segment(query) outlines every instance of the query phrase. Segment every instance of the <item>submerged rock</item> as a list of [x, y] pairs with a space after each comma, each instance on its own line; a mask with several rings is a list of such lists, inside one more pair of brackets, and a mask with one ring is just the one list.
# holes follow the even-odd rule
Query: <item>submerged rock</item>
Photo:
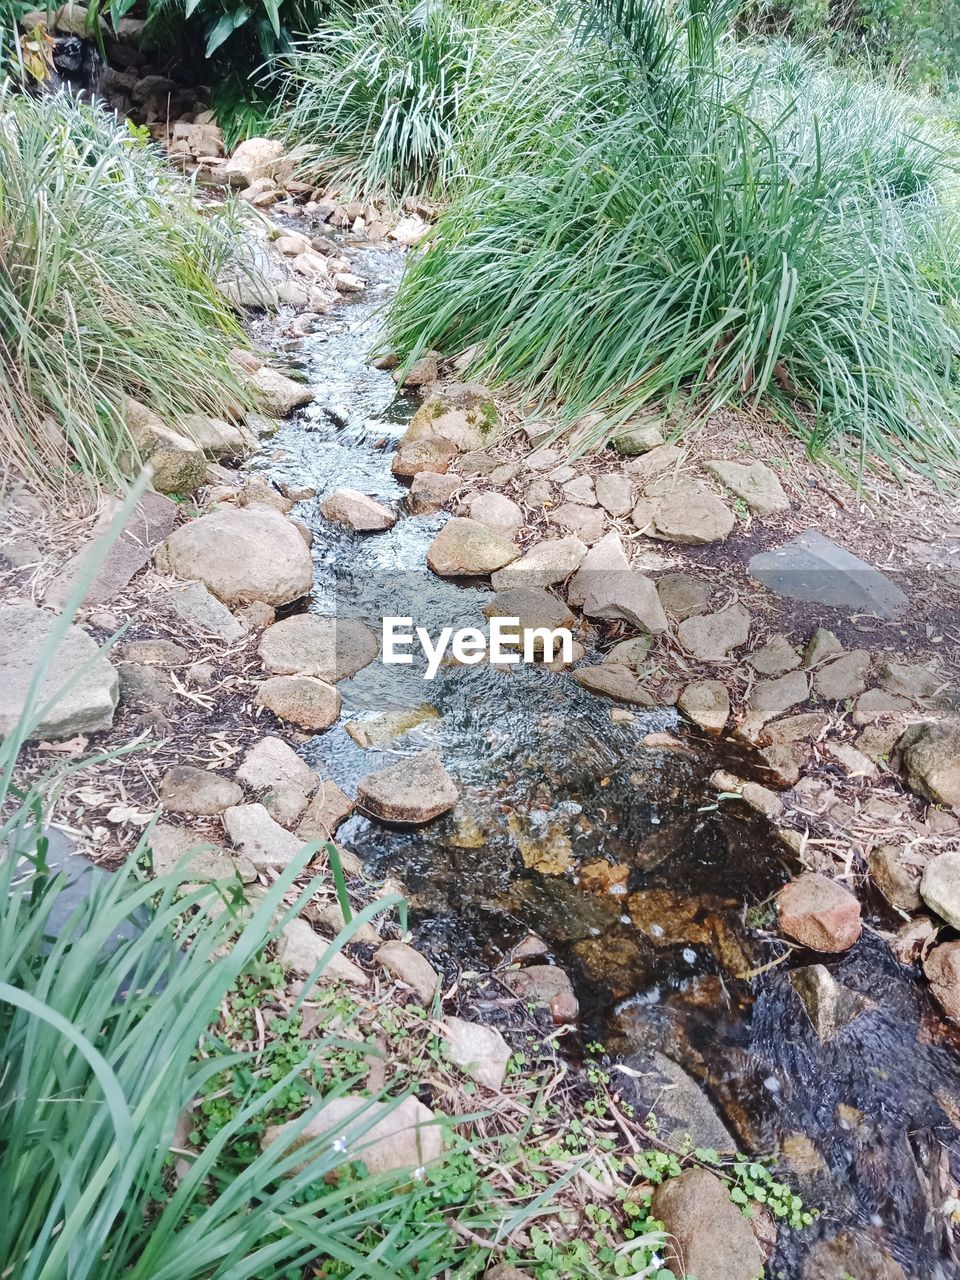
[[671, 1145], [681, 1147], [688, 1138], [697, 1146], [710, 1148], [722, 1153], [736, 1151], [736, 1143], [716, 1109], [701, 1087], [680, 1064], [655, 1049], [643, 1049], [626, 1059], [616, 1077], [622, 1092], [633, 1107], [635, 1116], [640, 1120], [652, 1109], [658, 1118], [660, 1135]]
[[897, 1262], [874, 1240], [867, 1237], [861, 1232], [856, 1235], [844, 1232], [829, 1240], [817, 1242], [810, 1251], [803, 1270], [803, 1280], [907, 1280], [906, 1274]]
[[861, 930], [861, 912], [859, 903], [855, 896], [841, 884], [818, 873], [806, 873], [787, 883], [778, 893], [777, 900], [780, 928], [793, 940], [811, 949], [823, 952], [839, 952], [847, 950], [858, 941]]
[[367, 815], [384, 822], [399, 825], [420, 825], [430, 821], [453, 808], [459, 797], [458, 789], [436, 753], [428, 751], [399, 761], [386, 769], [365, 778], [358, 787], [357, 804]]
[[790, 973], [790, 980], [820, 1040], [826, 1042], [867, 1011], [874, 1007], [871, 1002], [856, 992], [839, 984], [824, 965], [817, 964], [796, 969]]
[[666, 1261], [676, 1275], [694, 1277], [698, 1280], [758, 1280], [764, 1270], [764, 1260], [748, 1220], [731, 1200], [727, 1184], [705, 1168], [693, 1168], [660, 1184], [653, 1193], [652, 1215], [663, 1222], [669, 1238], [665, 1251]]

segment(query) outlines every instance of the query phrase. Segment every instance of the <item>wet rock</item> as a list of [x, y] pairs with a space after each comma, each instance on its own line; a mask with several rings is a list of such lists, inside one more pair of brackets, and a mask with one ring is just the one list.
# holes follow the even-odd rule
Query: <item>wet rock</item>
[[650, 451], [664, 446], [664, 439], [661, 429], [657, 424], [649, 422], [633, 422], [627, 421], [611, 439], [610, 444], [621, 455], [633, 457], [649, 453]]
[[858, 993], [837, 983], [828, 969], [822, 963], [794, 969], [788, 976], [821, 1042], [829, 1040], [874, 1006]]
[[424, 703], [407, 709], [396, 709], [356, 721], [349, 721], [343, 726], [354, 742], [363, 749], [384, 748], [419, 726], [439, 719], [439, 713], [432, 705]]
[[313, 576], [310, 553], [296, 529], [278, 513], [266, 510], [237, 510], [225, 508], [184, 524], [173, 532], [157, 553], [157, 568], [180, 578], [199, 581], [224, 604], [239, 604], [258, 600], [273, 606], [289, 603], [310, 592]]
[[643, 574], [630, 570], [605, 572], [591, 572], [585, 580], [586, 594], [583, 603], [583, 612], [590, 618], [621, 619], [640, 630], [654, 634], [667, 630], [668, 623], [653, 582]]
[[520, 552], [507, 538], [470, 519], [456, 518], [448, 521], [436, 536], [427, 553], [427, 562], [432, 571], [441, 576], [486, 576], [518, 559]]
[[378, 638], [372, 630], [354, 619], [308, 614], [300, 614], [281, 620], [264, 631], [257, 651], [265, 670], [276, 675], [307, 675], [332, 684], [351, 677], [375, 660], [379, 652]]
[[722, 661], [735, 649], [747, 643], [750, 631], [751, 615], [742, 605], [734, 604], [714, 614], [704, 614], [686, 618], [680, 624], [678, 631], [679, 639], [684, 647], [693, 657], [702, 661]]
[[894, 620], [907, 608], [909, 601], [902, 591], [882, 573], [829, 540], [818, 531], [810, 529], [777, 549], [754, 556], [749, 563], [749, 573], [769, 590], [780, 596], [861, 612], [869, 612], [888, 620]]
[[734, 515], [718, 496], [702, 483], [694, 480], [676, 480], [672, 477], [656, 481], [646, 489], [646, 499], [651, 505], [650, 519], [646, 518], [643, 500], [635, 510], [633, 519], [636, 526], [652, 537], [685, 545], [703, 545], [727, 539], [735, 524]]
[[887, 693], [879, 689], [871, 689], [860, 695], [853, 708], [852, 719], [855, 726], [863, 727], [893, 716], [902, 716], [911, 711], [911, 704], [905, 699]]
[[396, 514], [387, 506], [353, 489], [344, 488], [320, 502], [320, 511], [327, 520], [345, 525], [355, 531], [382, 531], [390, 528], [396, 523]]
[[475, 497], [469, 504], [468, 511], [470, 519], [510, 539], [523, 527], [525, 520], [522, 512], [518, 505], [504, 495], [494, 492], [486, 492]]
[[431, 1006], [440, 984], [440, 977], [430, 962], [416, 949], [400, 941], [388, 941], [379, 947], [374, 958], [390, 975], [413, 990], [421, 1004], [427, 1008]]
[[201, 883], [219, 880], [229, 880], [238, 875], [242, 883], [252, 883], [257, 877], [256, 868], [246, 859], [228, 850], [222, 845], [185, 828], [158, 823], [147, 837], [146, 844], [150, 851], [152, 868], [155, 875], [166, 875], [178, 870], [192, 881]]
[[302, 846], [301, 841], [274, 821], [262, 804], [254, 803], [227, 808], [222, 815], [223, 825], [233, 845], [258, 869], [281, 868], [289, 864], [298, 854]]
[[762, 723], [780, 716], [793, 707], [806, 701], [809, 693], [808, 678], [803, 671], [794, 671], [776, 679], [759, 682], [752, 691], [749, 703], [751, 718]]
[[391, 468], [393, 475], [402, 478], [412, 478], [423, 472], [431, 472], [437, 474], [445, 474], [459, 451], [456, 445], [449, 440], [435, 435], [426, 435], [412, 441], [403, 442], [394, 455]]
[[836, 656], [843, 653], [843, 646], [834, 633], [824, 628], [818, 628], [813, 634], [805, 647], [803, 657], [803, 667], [808, 668], [816, 666], [828, 658]]
[[[531, 630], [545, 628], [551, 631], [560, 628], [567, 629], [573, 624], [573, 615], [562, 601], [545, 589], [532, 587], [515, 587], [496, 594], [484, 608], [483, 612], [486, 617], [513, 618], [518, 619], [521, 644], [525, 642], [525, 633]], [[542, 641], [536, 645], [542, 651]]]
[[705, 1168], [693, 1168], [661, 1184], [653, 1193], [652, 1215], [662, 1221], [669, 1237], [665, 1250], [665, 1260], [677, 1276], [695, 1276], [699, 1280], [756, 1280], [763, 1272], [763, 1258], [748, 1221], [731, 1200], [726, 1184]]
[[414, 475], [407, 499], [407, 506], [411, 513], [416, 515], [429, 514], [442, 508], [460, 487], [462, 482], [458, 476], [428, 471], [422, 471]]
[[710, 586], [703, 581], [686, 573], [667, 573], [658, 581], [658, 593], [665, 611], [679, 621], [704, 613], [708, 610], [712, 594]]
[[242, 802], [243, 796], [242, 788], [230, 779], [207, 770], [183, 765], [168, 769], [161, 782], [159, 792], [162, 806], [166, 811], [195, 815], [213, 815]]
[[613, 518], [629, 515], [634, 503], [633, 490], [629, 477], [615, 472], [607, 472], [597, 476], [595, 480], [595, 495], [598, 502]]
[[316, 677], [305, 675], [277, 675], [259, 683], [255, 697], [255, 703], [270, 710], [281, 719], [314, 732], [321, 732], [337, 720], [341, 709], [341, 696], [334, 686]]
[[696, 1081], [676, 1062], [657, 1050], [644, 1048], [624, 1061], [626, 1071], [615, 1075], [623, 1096], [632, 1104], [635, 1115], [639, 1120], [652, 1110], [657, 1115], [659, 1135], [672, 1146], [682, 1147], [688, 1138], [697, 1146], [710, 1148], [722, 1153], [736, 1151], [736, 1144], [716, 1109]]
[[634, 672], [627, 666], [604, 663], [600, 665], [583, 667], [573, 672], [573, 679], [589, 692], [632, 705], [653, 706], [654, 701]]
[[906, 911], [919, 910], [922, 904], [920, 892], [920, 882], [927, 859], [922, 855], [913, 853], [894, 845], [883, 845], [872, 851], [868, 858], [869, 875], [885, 899], [895, 908]]
[[325, 1135], [334, 1136], [343, 1141], [343, 1162], [362, 1161], [372, 1176], [424, 1167], [439, 1159], [443, 1151], [443, 1131], [435, 1121], [434, 1113], [411, 1095], [400, 1102], [377, 1102], [361, 1095], [347, 1094], [325, 1103], [311, 1120], [294, 1136], [299, 1122], [265, 1128], [260, 1145], [265, 1149], [279, 1141], [291, 1152], [308, 1142]]
[[946, 682], [938, 673], [926, 665], [888, 662], [882, 665], [878, 673], [878, 680], [881, 687], [890, 694], [916, 701], [933, 698], [944, 686]]
[[599, 541], [605, 532], [605, 515], [601, 509], [584, 506], [576, 502], [566, 502], [549, 513], [550, 523], [565, 529], [571, 534], [589, 545]]
[[169, 674], [155, 667], [123, 662], [117, 669], [120, 687], [120, 700], [124, 706], [146, 712], [173, 713], [181, 707], [181, 699]]
[[562, 582], [579, 568], [587, 554], [587, 546], [577, 537], [563, 537], [538, 543], [520, 558], [492, 575], [491, 581], [495, 591], [502, 591], [513, 587], [524, 586], [545, 588]]
[[284, 741], [271, 735], [262, 738], [247, 751], [236, 773], [236, 780], [257, 793], [281, 786], [292, 785], [309, 794], [317, 784], [317, 776], [307, 763]]
[[704, 468], [747, 505], [752, 513], [762, 516], [769, 516], [789, 509], [790, 503], [775, 472], [767, 465], [758, 461], [748, 464], [731, 461], [709, 461], [704, 464]]
[[931, 802], [948, 806], [960, 806], [960, 719], [951, 719], [938, 722], [927, 722], [909, 727], [898, 741], [896, 750], [900, 768], [907, 784], [912, 791]]
[[820, 667], [814, 674], [814, 686], [820, 697], [827, 701], [840, 702], [857, 696], [864, 691], [871, 662], [871, 654], [867, 651], [860, 650], [847, 653]]
[[960, 1021], [960, 941], [950, 941], [934, 947], [926, 956], [923, 962], [924, 973], [931, 985], [932, 993], [950, 1020]]
[[855, 944], [861, 933], [861, 917], [860, 906], [855, 896], [841, 884], [818, 873], [805, 873], [795, 880], [788, 882], [777, 894], [780, 929], [793, 940], [810, 949], [831, 953], [845, 951]]
[[451, 1061], [478, 1083], [496, 1091], [502, 1086], [511, 1052], [510, 1047], [497, 1029], [454, 1017], [448, 1017], [443, 1020], [443, 1030], [447, 1038], [447, 1054]]
[[629, 572], [630, 562], [619, 533], [615, 530], [611, 530], [584, 555], [579, 568], [569, 583], [567, 590], [567, 600], [572, 605], [582, 605], [590, 592], [594, 578], [601, 580], [608, 574]]
[[283, 418], [289, 415], [297, 408], [307, 404], [315, 399], [317, 393], [306, 384], [294, 380], [267, 366], [264, 366], [249, 376], [249, 381], [257, 396], [258, 407], [262, 413], [270, 417]]
[[428, 751], [399, 761], [386, 769], [363, 779], [358, 788], [357, 805], [368, 815], [383, 822], [401, 825], [421, 825], [452, 809], [459, 798], [458, 789], [436, 753]]
[[803, 1280], [907, 1280], [906, 1274], [897, 1262], [875, 1241], [859, 1234], [842, 1233], [830, 1240], [817, 1242], [810, 1251], [803, 1270]]
[[800, 656], [785, 635], [775, 635], [760, 649], [748, 656], [746, 660], [758, 674], [769, 677], [776, 677], [797, 669], [801, 664]]
[[325, 841], [332, 838], [337, 828], [353, 811], [354, 803], [334, 781], [324, 780], [320, 785], [311, 800], [297, 828], [297, 835], [302, 841], [315, 840]]
[[920, 885], [920, 895], [927, 906], [954, 928], [960, 928], [960, 851], [947, 851], [939, 854], [931, 859], [924, 868]]
[[514, 972], [508, 971], [503, 974], [504, 983], [520, 998], [530, 1003], [548, 1005], [556, 1023], [574, 1022], [579, 1014], [579, 1007], [569, 977], [563, 969], [549, 965], [533, 965]]
[[726, 687], [718, 680], [703, 680], [687, 685], [678, 698], [677, 708], [695, 724], [706, 732], [712, 734], [720, 734], [725, 727], [730, 713], [730, 702]]
[[159, 593], [154, 598], [154, 602], [159, 611], [178, 620], [189, 627], [193, 632], [212, 636], [226, 643], [234, 643], [244, 635], [244, 626], [201, 582], [190, 582]]
[[[277, 956], [286, 971], [305, 977], [311, 975], [330, 946], [329, 941], [317, 934], [306, 920], [297, 918], [288, 922], [284, 927], [277, 946]], [[329, 958], [320, 974], [320, 981], [341, 981], [359, 988], [370, 988], [371, 978], [340, 951]]]

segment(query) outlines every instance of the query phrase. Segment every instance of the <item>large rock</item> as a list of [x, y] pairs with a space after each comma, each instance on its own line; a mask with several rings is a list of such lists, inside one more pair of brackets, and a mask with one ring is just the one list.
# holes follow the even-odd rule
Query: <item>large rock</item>
[[775, 679], [758, 682], [751, 694], [749, 702], [750, 715], [754, 721], [763, 723], [780, 716], [793, 707], [802, 704], [807, 698], [809, 693], [808, 678], [805, 672], [797, 670]]
[[457, 446], [449, 440], [436, 435], [421, 436], [413, 441], [402, 442], [393, 457], [391, 468], [392, 473], [399, 478], [412, 478], [424, 472], [430, 472], [436, 474], [446, 474], [453, 460], [459, 452]]
[[923, 963], [924, 972], [931, 984], [932, 993], [949, 1018], [960, 1022], [960, 940], [954, 940], [940, 945], [932, 949], [926, 957]]
[[296, 857], [302, 847], [302, 843], [299, 838], [286, 830], [273, 819], [262, 804], [254, 803], [230, 807], [223, 812], [222, 819], [224, 827], [232, 843], [258, 870], [285, 867]]
[[[31, 709], [44, 714], [28, 731], [28, 739], [61, 739], [111, 728], [119, 694], [119, 676], [107, 658], [101, 654], [95, 641], [80, 627], [72, 624], [46, 661]], [[11, 736], [27, 710], [27, 699], [38, 661], [59, 620], [56, 615], [29, 604], [0, 605], [0, 738]]]
[[492, 402], [488, 402], [489, 408], [482, 406], [462, 408], [449, 404], [443, 396], [429, 398], [415, 413], [402, 439], [401, 446], [428, 436], [438, 436], [455, 444], [460, 451], [467, 452], [483, 448], [495, 438], [498, 421]]
[[718, 680], [704, 680], [687, 685], [678, 697], [677, 708], [691, 721], [706, 732], [712, 734], [720, 734], [725, 727], [730, 714], [730, 700], [725, 686]]
[[810, 529], [777, 549], [754, 556], [749, 563], [749, 573], [769, 590], [783, 597], [841, 608], [848, 612], [869, 612], [888, 620], [897, 619], [909, 605], [909, 600], [895, 584], [878, 570], [829, 540], [818, 531]]
[[777, 899], [780, 927], [790, 938], [811, 949], [827, 953], [843, 952], [855, 944], [861, 933], [861, 910], [856, 897], [840, 883], [818, 873], [805, 873], [788, 883], [778, 892]]
[[758, 461], [748, 464], [719, 460], [705, 462], [705, 469], [712, 474], [728, 489], [745, 502], [750, 511], [761, 516], [769, 516], [789, 509], [790, 503], [775, 472], [767, 465]]
[[648, 536], [685, 545], [703, 545], [727, 539], [735, 524], [734, 515], [718, 496], [699, 481], [667, 477], [650, 485], [634, 510], [633, 521]]
[[276, 623], [263, 632], [257, 652], [266, 671], [279, 675], [307, 675], [332, 684], [352, 676], [375, 660], [379, 652], [379, 644], [375, 633], [363, 624], [353, 619], [307, 614], [299, 614]]
[[224, 508], [180, 526], [166, 541], [157, 553], [157, 567], [180, 578], [198, 580], [217, 598], [227, 604], [240, 604], [257, 601], [276, 606], [290, 603], [308, 593], [312, 585], [312, 562], [308, 548], [296, 527], [277, 512], [263, 509], [234, 509]]
[[241, 142], [222, 168], [223, 176], [229, 181], [242, 185], [249, 185], [260, 179], [270, 179], [281, 182], [291, 174], [293, 162], [285, 156], [283, 142], [268, 138], [252, 138]]
[[305, 384], [294, 380], [267, 366], [263, 366], [250, 375], [249, 384], [255, 390], [259, 407], [262, 413], [270, 417], [279, 418], [285, 417], [295, 409], [311, 402], [316, 396], [315, 390]]
[[513, 562], [493, 574], [491, 579], [494, 590], [501, 591], [514, 587], [523, 586], [546, 588], [562, 582], [579, 568], [587, 554], [587, 547], [580, 539], [573, 536], [546, 540], [535, 545], [520, 559]]
[[341, 696], [335, 686], [313, 676], [305, 675], [277, 675], [258, 684], [255, 700], [256, 704], [271, 711], [279, 718], [316, 733], [325, 730], [339, 718], [341, 707]]
[[177, 765], [167, 770], [161, 782], [159, 793], [162, 806], [167, 811], [193, 815], [214, 815], [229, 807], [241, 804], [243, 797], [242, 787], [220, 774], [187, 765]]
[[396, 514], [383, 504], [353, 489], [345, 488], [338, 491], [320, 502], [320, 511], [327, 520], [343, 524], [356, 531], [364, 532], [373, 531], [381, 531], [391, 528], [396, 521]]
[[279, 1141], [291, 1152], [310, 1141], [328, 1135], [336, 1150], [342, 1152], [344, 1162], [362, 1161], [372, 1175], [422, 1168], [440, 1159], [443, 1149], [443, 1130], [435, 1122], [434, 1113], [411, 1095], [400, 1102], [378, 1102], [364, 1096], [347, 1094], [327, 1102], [307, 1124], [294, 1136], [298, 1121], [266, 1128], [260, 1141], [264, 1150]]
[[206, 457], [216, 461], [222, 458], [242, 459], [257, 451], [259, 447], [255, 435], [247, 428], [237, 423], [202, 414], [185, 415], [180, 422], [185, 434], [201, 449]]
[[525, 522], [523, 513], [517, 504], [502, 494], [492, 491], [477, 495], [469, 504], [468, 511], [470, 519], [510, 539], [522, 528]]
[[407, 499], [407, 505], [411, 513], [416, 515], [429, 514], [439, 509], [456, 493], [462, 482], [458, 475], [429, 471], [421, 471], [414, 475]]
[[960, 807], [960, 719], [952, 719], [939, 722], [928, 722], [910, 727], [897, 742], [897, 754], [904, 777], [911, 790], [932, 803]]
[[148, 407], [131, 398], [127, 398], [124, 408], [124, 419], [128, 433], [142, 460], [149, 465], [152, 473], [151, 482], [154, 488], [161, 493], [192, 494], [205, 482], [206, 460], [201, 448], [185, 435], [173, 429]]
[[605, 573], [592, 572], [585, 578], [586, 592], [583, 602], [583, 613], [592, 618], [624, 620], [636, 629], [656, 634], [666, 630], [668, 623], [654, 583], [640, 572], [632, 570], [614, 570]]
[[661, 1184], [653, 1193], [652, 1215], [663, 1222], [669, 1237], [665, 1250], [666, 1261], [676, 1275], [694, 1277], [698, 1280], [756, 1280], [763, 1274], [764, 1260], [748, 1220], [731, 1201], [726, 1183], [705, 1168], [693, 1168]]
[[955, 929], [960, 929], [960, 849], [938, 854], [927, 863], [920, 882], [920, 895], [928, 907]]
[[614, 573], [630, 573], [630, 562], [619, 533], [615, 530], [611, 530], [582, 557], [582, 562], [567, 587], [567, 599], [571, 605], [582, 605], [590, 592], [594, 581], [603, 579], [606, 575]]
[[453, 808], [460, 796], [456, 786], [436, 753], [428, 751], [399, 761], [395, 764], [362, 780], [357, 792], [357, 805], [365, 814], [383, 822], [400, 825], [418, 825], [428, 822]]
[[735, 649], [747, 643], [750, 634], [751, 616], [741, 604], [734, 604], [714, 614], [702, 614], [686, 618], [680, 624], [678, 630], [679, 638], [684, 647], [693, 657], [703, 661], [722, 661]]
[[456, 518], [448, 521], [436, 536], [427, 553], [427, 564], [439, 576], [486, 576], [515, 561], [520, 555], [518, 548], [508, 539], [472, 519]]
[[447, 1054], [451, 1061], [463, 1070], [477, 1082], [493, 1090], [498, 1090], [502, 1086], [511, 1052], [510, 1047], [497, 1029], [455, 1017], [448, 1017], [443, 1020], [443, 1031], [447, 1038]]

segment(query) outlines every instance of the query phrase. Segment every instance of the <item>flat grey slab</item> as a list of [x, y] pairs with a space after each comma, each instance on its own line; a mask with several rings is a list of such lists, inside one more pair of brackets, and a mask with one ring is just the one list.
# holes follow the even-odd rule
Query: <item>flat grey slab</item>
[[754, 556], [749, 563], [749, 573], [769, 590], [782, 597], [860, 612], [867, 612], [889, 621], [898, 618], [909, 605], [909, 599], [895, 583], [880, 571], [836, 544], [812, 528], [780, 547]]

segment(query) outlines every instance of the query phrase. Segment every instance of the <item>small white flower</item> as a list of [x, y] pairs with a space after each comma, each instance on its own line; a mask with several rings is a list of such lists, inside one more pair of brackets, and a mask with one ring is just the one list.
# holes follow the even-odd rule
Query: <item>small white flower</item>
[[339, 1154], [344, 1154], [347, 1150], [347, 1144], [344, 1137], [340, 1136], [334, 1140], [332, 1145], [335, 1152]]
[[422, 1166], [415, 1168], [412, 1176], [415, 1181], [422, 1181], [425, 1175], [425, 1168]]

